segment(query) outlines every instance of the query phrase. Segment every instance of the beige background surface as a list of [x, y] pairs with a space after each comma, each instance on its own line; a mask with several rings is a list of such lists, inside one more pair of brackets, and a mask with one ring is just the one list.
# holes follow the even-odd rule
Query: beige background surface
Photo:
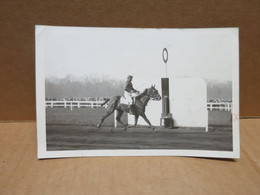
[[260, 41], [259, 37], [260, 21], [260, 2], [257, 0], [236, 0], [216, 1], [200, 0], [196, 1], [190, 0], [185, 1], [157, 0], [148, 0], [138, 1], [130, 0], [126, 1], [116, 0], [94, 0], [82, 1], [78, 0], [74, 1], [66, 0], [61, 1], [57, 0], [34, 1], [2, 0], [0, 3], [0, 95], [0, 120], [35, 120], [35, 76], [34, 25], [38, 24], [45, 25], [77, 26], [98, 27], [127, 27], [172, 28], [235, 27], [240, 27], [240, 80], [241, 116], [260, 116], [260, 105], [259, 101], [260, 91], [259, 87], [260, 81], [260, 71], [259, 67], [260, 61]]

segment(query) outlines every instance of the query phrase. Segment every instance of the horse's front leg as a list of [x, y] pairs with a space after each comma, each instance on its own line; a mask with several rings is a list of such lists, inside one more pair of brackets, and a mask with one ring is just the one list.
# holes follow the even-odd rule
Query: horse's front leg
[[136, 127], [138, 121], [139, 115], [135, 115], [135, 124], [130, 126], [127, 127], [129, 128]]
[[142, 116], [142, 117], [149, 125], [153, 130], [153, 131], [157, 131], [153, 125], [152, 125], [148, 119], [145, 114], [140, 115]]

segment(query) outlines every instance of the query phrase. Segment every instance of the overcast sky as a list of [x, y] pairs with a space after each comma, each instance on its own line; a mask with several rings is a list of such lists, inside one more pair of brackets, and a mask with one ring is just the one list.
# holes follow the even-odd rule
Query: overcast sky
[[125, 79], [127, 75], [131, 74], [136, 78], [158, 78], [165, 77], [165, 63], [163, 62], [162, 55], [163, 48], [167, 48], [168, 52], [168, 60], [167, 64], [169, 77], [185, 77], [189, 76], [196, 77], [201, 77], [209, 80], [228, 81], [232, 80], [232, 66], [236, 61], [233, 56], [236, 51], [237, 35], [237, 29], [232, 28], [226, 29], [125, 29], [119, 28], [115, 29], [107, 28], [62, 27], [38, 26], [36, 30], [37, 46], [43, 48], [44, 52], [42, 53], [44, 62], [46, 78], [50, 77], [63, 78], [69, 75], [80, 78], [90, 75], [94, 75], [98, 77], [108, 77], [118, 79]]

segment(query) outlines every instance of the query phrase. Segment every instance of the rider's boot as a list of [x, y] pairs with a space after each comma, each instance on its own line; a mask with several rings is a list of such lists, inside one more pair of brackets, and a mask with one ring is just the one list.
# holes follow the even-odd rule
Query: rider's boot
[[134, 114], [133, 109], [133, 105], [132, 104], [128, 106], [129, 114], [133, 115]]
[[132, 105], [130, 105], [130, 109], [132, 114], [134, 115], [136, 112], [135, 113], [136, 109], [135, 104], [136, 100], [135, 97], [132, 97]]

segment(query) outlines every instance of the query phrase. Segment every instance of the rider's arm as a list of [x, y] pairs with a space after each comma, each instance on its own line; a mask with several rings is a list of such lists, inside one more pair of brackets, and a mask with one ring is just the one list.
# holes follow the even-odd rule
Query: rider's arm
[[137, 93], [135, 92], [139, 92], [140, 91], [136, 90], [133, 88], [132, 92]]

